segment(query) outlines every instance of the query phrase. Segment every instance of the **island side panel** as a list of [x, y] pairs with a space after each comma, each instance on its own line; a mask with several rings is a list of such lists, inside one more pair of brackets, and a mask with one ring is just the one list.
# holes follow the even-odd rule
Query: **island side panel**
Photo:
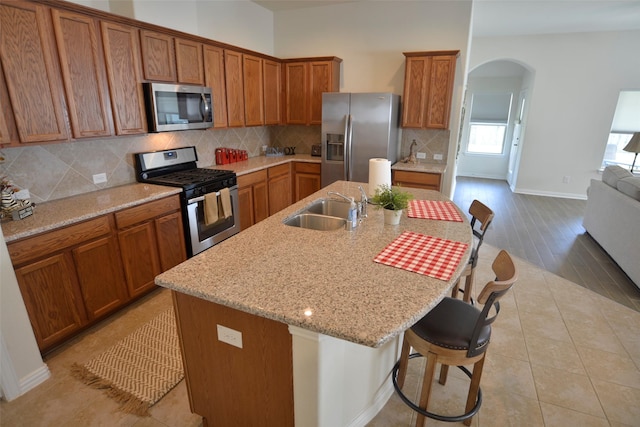
[[[229, 427], [263, 425], [294, 426], [292, 339], [287, 325], [177, 292], [172, 291], [189, 398], [192, 412], [202, 416], [204, 426]], [[242, 348], [235, 347], [218, 339], [217, 324], [242, 333]]]

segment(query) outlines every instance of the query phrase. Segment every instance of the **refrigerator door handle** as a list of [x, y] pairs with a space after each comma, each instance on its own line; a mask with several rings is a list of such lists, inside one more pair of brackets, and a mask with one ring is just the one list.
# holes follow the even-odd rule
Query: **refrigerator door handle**
[[352, 158], [352, 130], [353, 123], [352, 116], [348, 115], [346, 119], [345, 137], [344, 154], [345, 176], [345, 180], [350, 181], [352, 180], [353, 171]]

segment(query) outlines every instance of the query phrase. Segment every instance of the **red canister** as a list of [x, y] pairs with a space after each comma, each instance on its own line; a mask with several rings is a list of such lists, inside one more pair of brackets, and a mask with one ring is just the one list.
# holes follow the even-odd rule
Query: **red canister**
[[229, 159], [228, 150], [225, 148], [218, 148], [215, 150], [215, 154], [216, 164], [219, 165], [229, 164]]
[[235, 163], [237, 160], [237, 150], [235, 149], [228, 149], [229, 157], [229, 163]]

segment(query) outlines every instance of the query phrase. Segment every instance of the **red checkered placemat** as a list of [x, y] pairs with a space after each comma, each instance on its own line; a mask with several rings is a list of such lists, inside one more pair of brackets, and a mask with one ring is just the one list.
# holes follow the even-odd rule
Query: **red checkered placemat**
[[412, 218], [418, 218], [440, 220], [462, 222], [463, 220], [455, 206], [452, 202], [448, 201], [415, 200], [409, 201], [408, 216]]
[[426, 235], [409, 231], [405, 231], [374, 258], [375, 262], [433, 277], [441, 280], [448, 281], [458, 266], [463, 255], [467, 249], [468, 244]]

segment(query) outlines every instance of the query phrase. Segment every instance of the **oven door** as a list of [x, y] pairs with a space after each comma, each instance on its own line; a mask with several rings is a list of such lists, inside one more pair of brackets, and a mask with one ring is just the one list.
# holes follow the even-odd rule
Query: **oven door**
[[188, 234], [188, 239], [190, 243], [188, 248], [189, 256], [193, 256], [209, 248], [240, 231], [239, 207], [238, 198], [238, 185], [229, 188], [232, 210], [233, 214], [229, 218], [223, 219], [211, 224], [207, 225], [205, 220], [204, 207], [204, 196], [202, 196], [187, 200]]

